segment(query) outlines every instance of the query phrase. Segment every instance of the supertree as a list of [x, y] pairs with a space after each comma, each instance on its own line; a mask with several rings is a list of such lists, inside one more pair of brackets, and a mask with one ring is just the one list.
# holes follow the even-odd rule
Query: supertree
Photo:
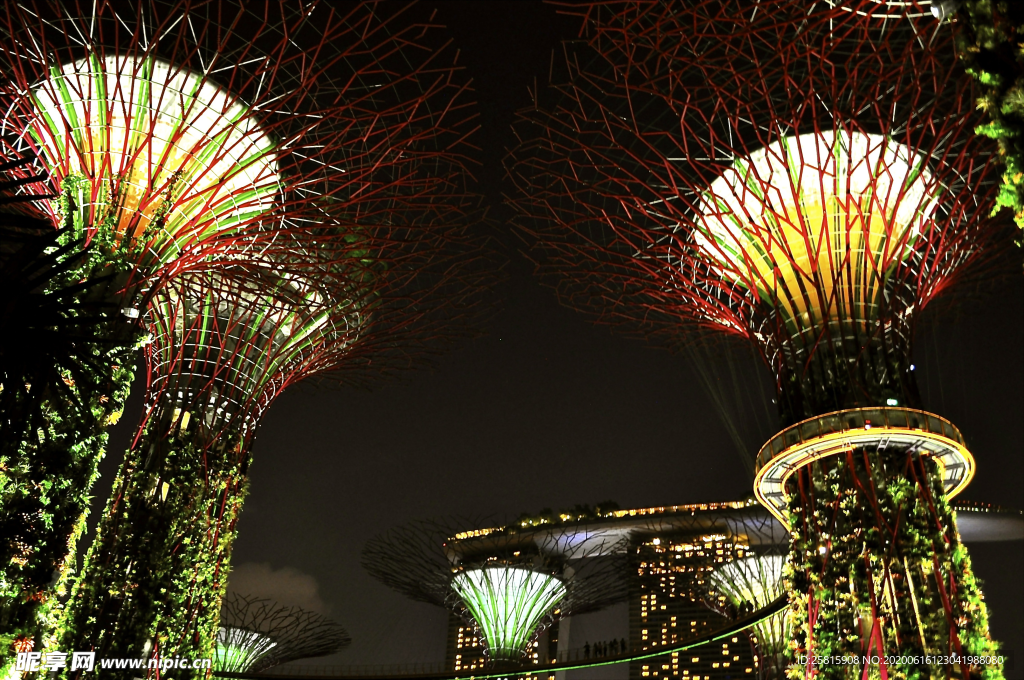
[[323, 656], [335, 653], [351, 643], [351, 638], [344, 628], [326, 616], [297, 607], [284, 606], [263, 598], [229, 592], [223, 602], [213, 662], [214, 671], [256, 673], [281, 664], [301, 659]]
[[[185, 6], [144, 3], [118, 10], [104, 3], [80, 12], [78, 7], [41, 3], [16, 7], [5, 13], [0, 31], [9, 63], [2, 92], [5, 113], [0, 136], [6, 153], [23, 163], [9, 169], [21, 198], [37, 198], [27, 213], [46, 218], [61, 231], [60, 246], [84, 245], [89, 252], [45, 286], [50, 296], [63, 299], [89, 281], [93, 301], [116, 312], [95, 328], [96, 343], [79, 339], [79, 351], [92, 361], [61, 373], [72, 399], [84, 405], [69, 415], [63, 407], [66, 394], [44, 400], [42, 413], [36, 413], [31, 395], [26, 395], [33, 436], [25, 437], [23, 428], [5, 428], [3, 439], [5, 466], [4, 514], [18, 526], [4, 537], [3, 618], [7, 632], [33, 626], [37, 609], [52, 597], [52, 572], [64, 569], [81, 527], [89, 491], [105, 441], [104, 427], [119, 417], [132, 375], [138, 324], [125, 324], [123, 316], [138, 318], [152, 292], [174, 274], [223, 256], [243, 263], [250, 249], [262, 250], [283, 226], [284, 209], [299, 220], [313, 205], [312, 194], [300, 190], [311, 178], [306, 161], [337, 140], [317, 133], [317, 125], [287, 119], [288, 109], [323, 112], [328, 98], [311, 96], [306, 86], [318, 75], [312, 70], [281, 68], [300, 52], [270, 25], [253, 33], [270, 49], [257, 49], [208, 21], [213, 5], [196, 9], [192, 16], [209, 29], [195, 38], [192, 21], [181, 21]], [[39, 385], [5, 384], [13, 399]], [[226, 88], [214, 83], [214, 72], [225, 73]], [[220, 67], [245, 61], [235, 70]]]
[[[714, 591], [725, 596], [729, 605], [741, 611], [762, 609], [785, 593], [782, 576], [786, 556], [779, 551], [768, 551], [767, 554], [740, 556], [715, 570], [710, 576], [711, 585]], [[791, 628], [785, 612], [780, 612], [757, 624], [753, 628], [755, 647], [757, 651], [759, 676], [763, 678], [784, 678], [788, 664], [787, 653], [791, 636]]]
[[[997, 162], [989, 141], [974, 136], [973, 85], [956, 66], [950, 40], [914, 3], [834, 3], [714, 1], [683, 8], [652, 3], [596, 3], [585, 8], [585, 39], [567, 47], [566, 72], [516, 124], [520, 140], [511, 170], [525, 229], [538, 243], [538, 257], [566, 303], [675, 347], [719, 335], [753, 343], [776, 378], [776, 401], [784, 430], [759, 453], [755, 493], [792, 531], [788, 573], [796, 657], [873, 655], [884, 660], [869, 673], [946, 674], [924, 654], [990, 655], [993, 650], [983, 602], [947, 501], [971, 480], [974, 462], [953, 425], [920, 410], [911, 360], [912, 332], [923, 308], [952, 286], [973, 284], [1004, 266], [1014, 230], [987, 220], [996, 192]], [[1000, 677], [997, 664], [962, 662], [955, 673]], [[809, 664], [789, 673], [843, 677], [850, 668]], [[884, 653], [916, 654], [923, 662], [886, 668]]]
[[365, 569], [384, 584], [414, 600], [445, 607], [479, 629], [485, 642], [488, 664], [494, 668], [516, 668], [523, 663], [530, 645], [543, 630], [560, 619], [605, 607], [625, 598], [625, 541], [602, 530], [588, 530], [584, 522], [571, 521], [558, 525], [523, 526], [518, 524], [469, 529], [482, 523], [458, 518], [422, 521], [401, 525], [367, 542], [361, 558]]
[[[141, 654], [156, 658], [202, 656], [210, 651], [237, 519], [246, 494], [251, 448], [261, 416], [283, 390], [306, 377], [329, 372], [346, 383], [361, 379], [363, 374], [405, 365], [454, 328], [453, 310], [436, 308], [459, 300], [458, 267], [448, 261], [441, 272], [419, 259], [440, 255], [426, 239], [429, 229], [408, 224], [368, 229], [349, 245], [347, 262], [336, 253], [320, 272], [305, 271], [301, 277], [284, 269], [276, 280], [233, 279], [222, 274], [181, 278], [154, 298], [155, 339], [147, 349], [149, 381], [144, 418], [121, 470], [62, 623], [62, 648], [94, 648], [99, 655]], [[413, 241], [402, 247], [400, 230], [407, 228]], [[446, 227], [435, 239], [453, 237]], [[165, 594], [158, 601], [150, 596], [152, 591]]]
[[[51, 4], [12, 8], [2, 29], [13, 81], [5, 90], [4, 145], [12, 156], [37, 156], [59, 198], [35, 204], [35, 212], [68, 222], [123, 273], [109, 295], [127, 316], [145, 318], [150, 303], [177, 310], [182, 328], [212, 315], [192, 303], [208, 298], [207, 310], [226, 310], [232, 300], [218, 296], [227, 291], [249, 302], [234, 318], [266, 324], [254, 299], [264, 295], [302, 318], [312, 349], [303, 354], [295, 343], [284, 343], [294, 356], [283, 358], [250, 383], [262, 393], [239, 398], [238, 407], [268, 403], [283, 385], [333, 366], [342, 354], [336, 333], [318, 333], [312, 310], [347, 318], [344, 297], [374, 308], [374, 332], [409, 340], [409, 355], [439, 328], [423, 321], [439, 306], [423, 302], [448, 282], [461, 281], [458, 266], [446, 271], [441, 243], [454, 244], [462, 227], [444, 219], [463, 208], [456, 155], [468, 118], [451, 66], [437, 66], [438, 47], [428, 26], [405, 20], [398, 6], [381, 15], [375, 3], [357, 3], [338, 9], [311, 3], [234, 5], [153, 0], [129, 6], [101, 3], [84, 8]], [[109, 393], [88, 395], [105, 409], [92, 423], [64, 423], [51, 445], [68, 459], [46, 469], [46, 480], [19, 479], [28, 497], [57, 480], [72, 478], [74, 493], [64, 499], [41, 498], [25, 537], [7, 546], [20, 551], [8, 567], [7, 619], [20, 646], [36, 644], [41, 634], [39, 609], [50, 605], [68, 577], [67, 561], [46, 564], [29, 558], [46, 551], [68, 555], [81, 528], [88, 490], [102, 446], [102, 425], [121, 409]], [[305, 312], [296, 311], [296, 301], [326, 269], [331, 269], [319, 301], [306, 301]], [[217, 358], [275, 351], [270, 340], [254, 349], [231, 345]], [[38, 447], [24, 443], [18, 454], [25, 467], [39, 457]], [[141, 325], [156, 339], [168, 320], [153, 317]], [[351, 273], [361, 267], [372, 272], [372, 283], [355, 284]], [[413, 271], [435, 278], [410, 292]], [[399, 356], [384, 340], [360, 345]], [[69, 527], [51, 521], [55, 509], [74, 520]], [[130, 371], [132, 358], [120, 357], [118, 371]], [[54, 569], [65, 570], [55, 589], [50, 575]], [[234, 430], [251, 442], [251, 426]], [[152, 381], [147, 422], [154, 417]], [[356, 351], [353, 365], [372, 361]], [[116, 493], [110, 509], [125, 509]], [[153, 625], [140, 614], [133, 626]], [[134, 469], [131, 454], [121, 472]]]
[[147, 348], [148, 375], [147, 406], [135, 440], [122, 466], [61, 626], [61, 647], [95, 649], [99, 655], [188, 656], [202, 658], [212, 652], [217, 616], [237, 520], [246, 492], [251, 448], [261, 416], [285, 388], [308, 377], [326, 375], [349, 384], [386, 370], [411, 366], [462, 331], [483, 271], [474, 267], [477, 243], [466, 227], [463, 166], [455, 152], [467, 121], [459, 104], [464, 91], [445, 74], [434, 74], [442, 85], [409, 111], [420, 134], [402, 145], [360, 193], [330, 203], [309, 238], [299, 239], [293, 250], [235, 278], [231, 270], [180, 277], [153, 298], [152, 344]]

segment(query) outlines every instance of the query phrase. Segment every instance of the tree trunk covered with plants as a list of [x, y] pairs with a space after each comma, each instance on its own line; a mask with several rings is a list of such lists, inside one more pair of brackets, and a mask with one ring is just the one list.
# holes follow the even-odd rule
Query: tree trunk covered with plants
[[[998, 646], [990, 639], [986, 611], [967, 553], [955, 528], [955, 517], [944, 497], [935, 464], [914, 451], [855, 449], [843, 455], [822, 459], [799, 470], [789, 481], [791, 544], [790, 564], [785, 568], [794, 622], [790, 678], [809, 678], [806, 657], [831, 658], [832, 664], [814, 664], [820, 678], [863, 678], [864, 666], [836, 664], [836, 658], [879, 657], [884, 661], [868, 664], [868, 677], [920, 679], [956, 677], [995, 680], [1003, 677], [1001, 665], [994, 663], [949, 664], [925, 658], [957, 656], [994, 657]], [[906, 662], [884, 663], [886, 655]]]
[[69, 582], [74, 575], [75, 548], [84, 528], [99, 463], [105, 453], [108, 426], [119, 420], [132, 383], [141, 333], [138, 323], [122, 314], [122, 305], [131, 299], [125, 293], [127, 262], [105, 231], [86, 242], [84, 225], [73, 200], [79, 186], [70, 181], [58, 201], [63, 228], [26, 237], [5, 262], [5, 274], [19, 277], [3, 312], [20, 329], [18, 341], [5, 345], [2, 398], [4, 414], [0, 429], [0, 629], [0, 672], [14, 663], [16, 651], [38, 650], [53, 632], [53, 624]]
[[99, 391], [82, 394], [74, 384], [70, 386], [80, 399], [81, 408], [59, 408], [44, 402], [39, 419], [42, 423], [28, 432], [19, 447], [4, 452], [0, 470], [0, 532], [2, 536], [3, 590], [0, 594], [0, 629], [4, 630], [3, 665], [14, 661], [14, 652], [40, 648], [59, 609], [58, 603], [75, 571], [74, 566], [77, 542], [84, 530], [93, 485], [98, 476], [97, 466], [105, 453], [108, 435], [105, 429], [119, 418], [133, 378], [134, 348], [119, 347], [101, 354], [109, 362], [111, 375], [103, 381]]
[[238, 433], [222, 432], [212, 445], [200, 417], [166, 404], [154, 407], [141, 436], [126, 456], [98, 529], [97, 536], [86, 557], [82, 579], [75, 585], [59, 628], [60, 649], [93, 650], [100, 657], [171, 658], [205, 659], [213, 656], [220, 606], [226, 585], [227, 569], [238, 516], [247, 491], [248, 442]]

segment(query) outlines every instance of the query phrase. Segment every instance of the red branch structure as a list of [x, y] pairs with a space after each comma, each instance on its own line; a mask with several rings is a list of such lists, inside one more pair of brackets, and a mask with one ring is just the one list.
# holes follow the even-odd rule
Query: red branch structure
[[[756, 489], [760, 499], [794, 530], [790, 569], [796, 654], [840, 655], [873, 652], [991, 651], [984, 608], [946, 501], [973, 475], [973, 461], [956, 429], [920, 411], [910, 352], [914, 324], [924, 307], [947, 290], [993, 273], [1013, 234], [989, 219], [999, 173], [991, 144], [972, 133], [978, 123], [970, 81], [956, 67], [952, 46], [923, 7], [871, 0], [825, 3], [712, 0], [681, 6], [643, 2], [594, 3], [569, 9], [583, 18], [582, 38], [565, 47], [564, 69], [516, 124], [520, 141], [510, 168], [524, 230], [536, 243], [541, 265], [565, 303], [672, 347], [726, 335], [751, 342], [774, 373], [784, 437], [761, 452]], [[961, 673], [1000, 674], [994, 666], [963, 665]], [[806, 672], [840, 676], [852, 670], [810, 666]]]

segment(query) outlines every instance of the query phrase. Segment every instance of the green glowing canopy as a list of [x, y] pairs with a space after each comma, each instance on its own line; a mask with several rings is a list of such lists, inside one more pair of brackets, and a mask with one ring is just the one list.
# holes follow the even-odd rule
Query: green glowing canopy
[[549, 615], [566, 594], [566, 587], [557, 576], [537, 572], [524, 567], [499, 564], [464, 570], [454, 577], [452, 586], [482, 630], [491, 660], [519, 660], [544, 616]]
[[231, 672], [245, 672], [249, 670], [272, 649], [278, 645], [267, 635], [252, 631], [231, 627], [221, 627], [218, 632], [213, 663], [213, 670]]
[[726, 279], [732, 279], [774, 301], [789, 320], [803, 318], [802, 327], [834, 319], [866, 320], [876, 318], [885, 272], [910, 255], [915, 240], [927, 229], [942, 191], [929, 172], [924, 157], [882, 135], [827, 131], [785, 137], [737, 161], [702, 194], [696, 239], [701, 256], [711, 261]]
[[[782, 555], [744, 557], [727, 563], [717, 568], [710, 577], [713, 586], [735, 606], [748, 605], [753, 609], [762, 609], [780, 596], [783, 591], [782, 575], [785, 559]], [[783, 611], [755, 625], [754, 630], [762, 653], [767, 656], [776, 656], [784, 653], [791, 637], [791, 630], [787, 612]]]

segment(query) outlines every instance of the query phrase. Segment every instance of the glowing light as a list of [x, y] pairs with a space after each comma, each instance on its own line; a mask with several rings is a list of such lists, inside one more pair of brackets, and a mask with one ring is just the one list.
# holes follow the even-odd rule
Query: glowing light
[[[752, 605], [754, 609], [762, 609], [783, 594], [782, 574], [785, 558], [779, 555], [741, 558], [724, 564], [710, 574], [710, 579], [714, 587], [723, 594], [735, 605]], [[754, 629], [763, 653], [770, 656], [783, 654], [791, 637], [787, 614], [784, 610], [755, 625]]]
[[80, 211], [91, 211], [90, 223], [102, 222], [114, 212], [113, 229], [120, 235], [148, 239], [158, 235], [146, 231], [154, 223], [181, 247], [206, 233], [228, 230], [270, 210], [281, 190], [273, 141], [255, 124], [248, 109], [231, 94], [210, 82], [205, 77], [151, 57], [108, 56], [102, 60], [94, 56], [53, 69], [51, 77], [38, 85], [31, 94], [42, 120], [29, 131], [54, 177], [84, 176], [91, 184], [91, 195], [82, 192], [76, 201]]
[[809, 329], [824, 320], [845, 318], [863, 321], [875, 318], [887, 273], [908, 257], [934, 211], [940, 189], [932, 179], [922, 156], [884, 137], [870, 134], [823, 132], [787, 137], [734, 162], [700, 197], [696, 241], [702, 255], [714, 263], [723, 276], [775, 302], [790, 324]]
[[543, 617], [551, 612], [566, 594], [566, 587], [557, 577], [521, 567], [507, 566], [490, 566], [463, 571], [454, 577], [452, 586], [483, 632], [490, 659], [517, 660], [521, 658]]
[[213, 664], [214, 670], [236, 672], [245, 672], [277, 645], [270, 637], [264, 634], [233, 627], [220, 627], [218, 632]]
[[[949, 421], [927, 412], [904, 408], [848, 409], [807, 419], [789, 427], [764, 445], [756, 458], [758, 471], [755, 477], [754, 493], [759, 502], [783, 523], [788, 522], [787, 498], [784, 490], [787, 480], [801, 468], [829, 456], [843, 455], [853, 447], [878, 449], [883, 442], [887, 446], [904, 446], [934, 460], [947, 500], [955, 497], [971, 482], [976, 470], [976, 463], [972, 454], [966, 449], [962, 435]], [[868, 415], [877, 419], [873, 425]]]
[[455, 540], [463, 540], [488, 535], [500, 530], [497, 528], [484, 528], [486, 529], [472, 530], [455, 534], [452, 538]]

